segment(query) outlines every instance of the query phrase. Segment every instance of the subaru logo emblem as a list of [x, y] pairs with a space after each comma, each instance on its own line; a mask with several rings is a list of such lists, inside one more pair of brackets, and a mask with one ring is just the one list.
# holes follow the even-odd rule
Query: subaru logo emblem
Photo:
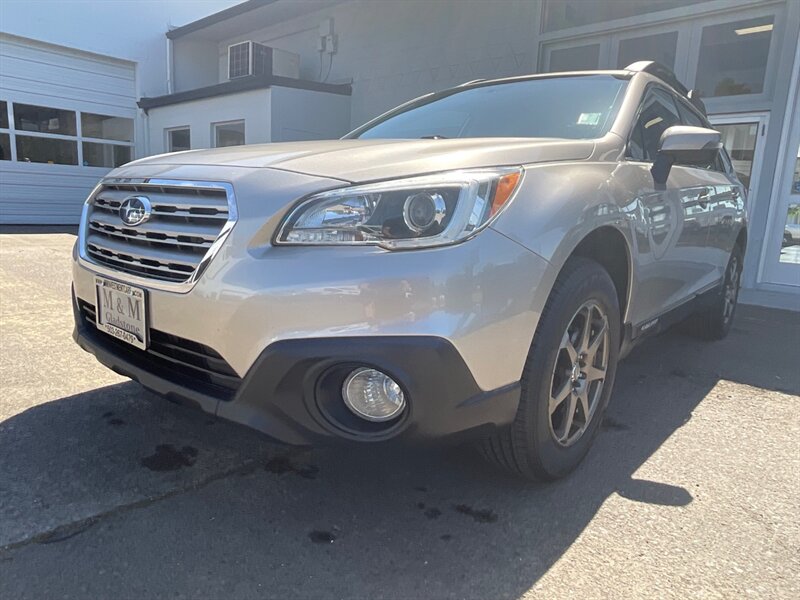
[[119, 216], [123, 223], [129, 226], [137, 226], [147, 221], [151, 214], [152, 207], [149, 199], [145, 196], [130, 196], [124, 199], [119, 209]]

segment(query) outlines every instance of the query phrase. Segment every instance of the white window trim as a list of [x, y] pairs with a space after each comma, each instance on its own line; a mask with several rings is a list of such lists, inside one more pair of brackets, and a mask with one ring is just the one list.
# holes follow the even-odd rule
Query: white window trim
[[237, 119], [211, 123], [211, 137], [213, 148], [217, 148], [217, 127], [227, 125], [232, 125], [241, 123], [243, 127], [244, 141], [246, 145], [246, 128], [245, 119], [243, 118], [241, 119]]
[[185, 130], [189, 132], [189, 149], [192, 149], [191, 142], [191, 125], [182, 125], [180, 126], [169, 127], [164, 129], [165, 143], [164, 147], [166, 152], [170, 153], [180, 151], [178, 150], [172, 150], [171, 143], [171, 133], [177, 131], [181, 131]]

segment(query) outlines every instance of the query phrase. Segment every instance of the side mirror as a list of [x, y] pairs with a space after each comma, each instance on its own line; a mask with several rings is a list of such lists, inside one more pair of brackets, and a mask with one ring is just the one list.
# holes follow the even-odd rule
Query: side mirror
[[654, 180], [658, 184], [665, 184], [673, 164], [679, 164], [704, 167], [710, 165], [717, 157], [722, 147], [720, 133], [714, 130], [692, 126], [673, 126], [666, 129], [662, 134], [659, 142], [657, 155], [651, 170]]

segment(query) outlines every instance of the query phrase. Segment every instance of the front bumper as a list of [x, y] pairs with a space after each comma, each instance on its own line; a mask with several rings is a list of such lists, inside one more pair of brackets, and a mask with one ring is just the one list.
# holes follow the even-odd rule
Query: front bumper
[[[480, 389], [457, 351], [446, 339], [430, 336], [372, 336], [282, 340], [266, 348], [235, 389], [228, 393], [221, 387], [185, 375], [147, 351], [141, 351], [99, 331], [85, 312], [86, 302], [80, 303], [73, 293], [73, 306], [75, 321], [74, 338], [78, 345], [117, 373], [132, 378], [151, 390], [181, 404], [186, 404], [263, 432], [283, 442], [300, 445], [316, 443], [328, 439], [344, 439], [358, 441], [379, 441], [397, 437], [416, 440], [431, 440], [449, 437], [468, 438], [484, 435], [513, 421], [519, 401], [520, 385], [516, 382], [488, 392]], [[399, 382], [409, 400], [408, 410], [396, 421], [388, 424], [352, 423], [358, 419], [342, 419], [340, 392], [343, 380], [353, 367], [366, 365], [382, 370]]]
[[[274, 247], [270, 238], [283, 215], [298, 197], [338, 183], [298, 174], [266, 169], [225, 169], [224, 174], [185, 165], [145, 174], [173, 179], [224, 179], [234, 182], [239, 217], [223, 246], [191, 289], [170, 290], [131, 281], [146, 288], [148, 325], [158, 335], [160, 360], [115, 343], [87, 326], [79, 307], [95, 304], [95, 265], [73, 253], [73, 284], [76, 303], [76, 341], [104, 364], [162, 394], [199, 405], [208, 412], [246, 424], [290, 443], [307, 443], [321, 436], [365, 439], [362, 430], [354, 434], [319, 417], [316, 378], [334, 363], [368, 364], [398, 375], [397, 379], [407, 390], [411, 409], [405, 423], [390, 432], [370, 432], [369, 439], [415, 434], [432, 437], [510, 422], [516, 409], [516, 389], [552, 276], [550, 265], [544, 259], [490, 228], [461, 245], [393, 253], [373, 247]], [[200, 381], [161, 359], [174, 353], [198, 355], [202, 364], [214, 366]]]

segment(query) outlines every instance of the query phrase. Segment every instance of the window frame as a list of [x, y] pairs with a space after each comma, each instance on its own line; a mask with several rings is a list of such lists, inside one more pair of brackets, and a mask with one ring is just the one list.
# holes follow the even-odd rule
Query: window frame
[[16, 142], [12, 125], [13, 124], [12, 117], [13, 117], [12, 110], [11, 101], [0, 98], [1, 101], [6, 103], [6, 115], [8, 122], [8, 127], [0, 127], [0, 134], [9, 136], [9, 155], [8, 159], [3, 159], [3, 162], [16, 162]]
[[186, 130], [189, 134], [189, 146], [187, 150], [191, 150], [192, 149], [191, 142], [191, 125], [182, 125], [180, 126], [169, 127], [164, 129], [165, 141], [165, 151], [168, 153], [186, 151], [186, 150], [173, 150], [171, 144], [171, 135], [173, 132]]
[[582, 26], [541, 34], [537, 62], [539, 72], [549, 72], [550, 54], [552, 50], [583, 46], [599, 43], [601, 47], [599, 65], [599, 70], [616, 70], [619, 53], [619, 42], [626, 39], [677, 31], [678, 37], [674, 71], [679, 80], [691, 88], [695, 87], [700, 58], [699, 54], [703, 31], [705, 27], [771, 16], [773, 20], [773, 27], [765, 70], [763, 93], [703, 97], [709, 113], [748, 112], [769, 110], [774, 99], [775, 84], [779, 75], [775, 67], [780, 61], [780, 50], [786, 33], [786, 5], [774, 2], [760, 6], [754, 6], [746, 0], [728, 0], [731, 5], [724, 12], [713, 2], [704, 2], [682, 10], [675, 9], [648, 14], [646, 19], [622, 19], [605, 22], [596, 26]]
[[653, 89], [659, 89], [672, 98], [675, 108], [680, 120], [680, 110], [675, 102], [675, 93], [667, 86], [659, 82], [651, 81], [645, 87], [640, 100], [633, 120], [629, 125], [628, 135], [626, 139], [625, 148], [623, 159], [628, 162], [632, 162], [648, 164], [652, 165], [654, 161], [644, 158], [641, 160], [633, 158], [629, 154], [629, 150], [632, 136], [636, 130], [644, 105], [649, 93]]
[[241, 123], [242, 127], [242, 131], [243, 141], [241, 145], [246, 145], [246, 120], [244, 117], [239, 119], [235, 119], [211, 123], [211, 137], [213, 144], [212, 148], [217, 148], [234, 147], [232, 146], [218, 146], [217, 129], [219, 126], [232, 125]]
[[[7, 105], [8, 128], [0, 128], [0, 133], [9, 134], [10, 151], [11, 157], [9, 161], [2, 161], [23, 164], [45, 165], [60, 167], [69, 167], [102, 169], [107, 171], [116, 167], [109, 167], [84, 164], [83, 142], [129, 147], [131, 160], [136, 160], [136, 121], [134, 116], [115, 114], [104, 114], [93, 109], [83, 110], [71, 108], [63, 108], [49, 103], [33, 102], [26, 100], [21, 101], [8, 98], [1, 98]], [[75, 114], [75, 135], [61, 134], [17, 129], [14, 109], [14, 105], [25, 105], [71, 112]], [[76, 152], [77, 164], [70, 164], [20, 161], [17, 150], [17, 140], [19, 136], [69, 141], [75, 143], [77, 147]], [[83, 113], [114, 118], [129, 119], [132, 123], [132, 141], [111, 140], [86, 136], [83, 136], [82, 127], [82, 117]]]

